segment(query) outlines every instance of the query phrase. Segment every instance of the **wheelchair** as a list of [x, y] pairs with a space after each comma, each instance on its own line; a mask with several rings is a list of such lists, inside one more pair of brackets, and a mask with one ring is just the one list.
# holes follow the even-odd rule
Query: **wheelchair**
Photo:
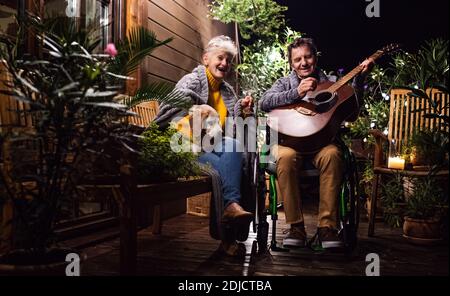
[[[278, 219], [278, 210], [281, 206], [277, 195], [276, 184], [276, 163], [267, 161], [269, 152], [268, 143], [265, 143], [261, 149], [262, 150], [255, 153], [248, 154], [247, 161], [247, 173], [250, 178], [251, 192], [255, 203], [253, 209], [255, 214], [253, 224], [253, 232], [256, 233], [256, 240], [258, 253], [262, 253], [270, 250], [277, 251], [289, 251], [289, 249], [282, 247], [277, 241], [276, 223]], [[357, 234], [359, 223], [359, 210], [363, 198], [360, 192], [359, 187], [358, 167], [355, 155], [345, 144], [339, 135], [346, 131], [343, 127], [336, 138], [335, 144], [342, 150], [345, 166], [345, 170], [338, 199], [338, 234], [344, 244], [344, 253], [349, 254], [354, 250], [357, 244]], [[318, 232], [314, 236], [308, 240], [307, 247], [316, 252], [326, 251], [322, 248], [318, 238]], [[272, 221], [271, 240], [269, 244], [269, 228], [268, 215]], [[267, 196], [269, 200], [269, 207], [266, 209], [266, 200]], [[268, 186], [266, 186], [266, 176], [268, 176]], [[304, 176], [303, 178], [311, 178], [311, 176]], [[309, 165], [313, 166], [311, 162]]]

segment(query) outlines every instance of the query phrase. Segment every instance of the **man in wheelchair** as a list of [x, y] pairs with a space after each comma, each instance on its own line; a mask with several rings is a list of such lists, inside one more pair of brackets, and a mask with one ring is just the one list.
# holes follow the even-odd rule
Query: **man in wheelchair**
[[[259, 102], [259, 108], [263, 111], [268, 112], [279, 107], [297, 103], [303, 99], [308, 92], [316, 90], [317, 86], [329, 78], [317, 67], [317, 49], [312, 39], [308, 38], [298, 38], [288, 46], [288, 61], [293, 71], [286, 77], [281, 78], [267, 91], [263, 95]], [[321, 149], [307, 156], [319, 172], [320, 194], [317, 235], [322, 249], [343, 247], [342, 239], [338, 235], [337, 227], [338, 219], [338, 198], [345, 168], [342, 151], [336, 143], [333, 141]], [[304, 153], [294, 148], [278, 144], [274, 157], [276, 161], [276, 175], [278, 182], [278, 193], [284, 201], [286, 223], [290, 225], [290, 229], [283, 241], [284, 247], [304, 247], [307, 242], [307, 237], [302, 208], [302, 202], [298, 185], [299, 171], [305, 158]], [[353, 84], [358, 99], [362, 98], [364, 79], [373, 66], [373, 59], [367, 59], [360, 65], [362, 70], [359, 75], [355, 77]]]

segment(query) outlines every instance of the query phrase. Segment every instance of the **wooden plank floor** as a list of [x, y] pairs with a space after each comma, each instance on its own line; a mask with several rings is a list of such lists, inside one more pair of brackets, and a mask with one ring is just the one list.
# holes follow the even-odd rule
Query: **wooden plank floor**
[[[365, 275], [366, 264], [365, 260], [367, 253], [377, 253], [380, 257], [380, 275], [448, 275], [449, 271], [448, 256], [448, 242], [432, 247], [415, 246], [408, 243], [401, 237], [401, 229], [391, 229], [380, 222], [376, 224], [376, 236], [372, 238], [367, 237], [367, 219], [362, 219], [359, 231], [359, 244], [354, 253], [350, 257], [340, 253], [314, 253], [307, 248], [289, 252], [271, 252], [263, 254], [257, 254], [251, 249], [257, 235], [251, 231], [248, 239], [245, 243], [247, 253], [244, 259], [236, 259], [227, 257], [216, 251], [220, 243], [210, 237], [208, 231], [208, 218], [186, 215], [182, 215], [165, 221], [163, 228], [163, 234], [159, 236], [153, 236], [148, 228], [140, 231], [138, 237], [138, 275], [217, 275], [248, 276], [283, 275], [308, 276], [327, 275]], [[89, 259], [82, 264], [81, 275], [118, 275], [119, 265], [119, 240], [115, 239], [84, 249]], [[317, 220], [316, 207], [310, 206], [305, 211], [305, 217], [308, 235], [315, 234]], [[280, 211], [280, 219], [277, 224], [277, 233], [280, 243], [283, 236], [283, 230], [288, 227], [284, 224], [284, 213]]]

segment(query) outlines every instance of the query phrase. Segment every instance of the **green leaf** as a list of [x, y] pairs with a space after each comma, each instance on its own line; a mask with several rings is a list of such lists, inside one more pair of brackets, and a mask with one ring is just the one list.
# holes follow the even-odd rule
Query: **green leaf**
[[118, 110], [122, 110], [127, 109], [127, 106], [123, 104], [110, 102], [87, 102], [83, 104], [85, 105], [89, 105], [97, 107], [108, 108], [116, 109]]
[[117, 45], [118, 54], [115, 58], [113, 63], [109, 69], [110, 72], [121, 75], [129, 75], [134, 72], [146, 56], [150, 55], [152, 51], [159, 47], [171, 42], [174, 38], [169, 38], [162, 41], [157, 40], [154, 32], [151, 31], [144, 27], [140, 26], [130, 30], [128, 35]]
[[118, 92], [116, 91], [94, 91], [93, 89], [89, 89], [86, 93], [85, 96], [88, 97], [95, 97], [93, 98], [102, 97], [112, 97], [118, 94]]
[[180, 108], [187, 109], [193, 105], [192, 100], [187, 98], [184, 94], [178, 91], [174, 88], [173, 84], [165, 82], [156, 82], [144, 86], [138, 89], [135, 95], [128, 98], [124, 103], [130, 108], [144, 102], [151, 101], [157, 101], [160, 103], [171, 105], [172, 107], [176, 107]]

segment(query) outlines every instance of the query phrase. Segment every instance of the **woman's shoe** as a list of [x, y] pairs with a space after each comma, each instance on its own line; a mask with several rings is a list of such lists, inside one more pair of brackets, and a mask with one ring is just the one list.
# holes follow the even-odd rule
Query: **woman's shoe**
[[250, 223], [249, 222], [253, 219], [253, 214], [250, 212], [244, 210], [239, 204], [235, 203], [231, 203], [231, 204], [227, 206], [223, 213], [222, 220], [224, 222]]

